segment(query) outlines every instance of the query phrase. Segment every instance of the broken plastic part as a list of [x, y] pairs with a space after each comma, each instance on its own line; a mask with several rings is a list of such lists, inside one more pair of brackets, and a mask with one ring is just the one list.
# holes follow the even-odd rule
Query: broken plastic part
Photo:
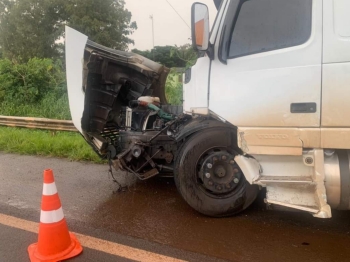
[[247, 181], [251, 184], [255, 183], [253, 182], [257, 180], [258, 180], [262, 172], [262, 169], [258, 161], [255, 159], [251, 157], [247, 157], [242, 155], [237, 155], [234, 160], [236, 160], [235, 161], [243, 172], [244, 175]]

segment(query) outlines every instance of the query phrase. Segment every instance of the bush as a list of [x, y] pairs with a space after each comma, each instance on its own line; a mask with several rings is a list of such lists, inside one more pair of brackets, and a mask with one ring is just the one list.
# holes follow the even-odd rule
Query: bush
[[47, 93], [52, 92], [56, 93], [59, 96], [65, 92], [65, 75], [62, 69], [62, 65], [59, 61], [55, 62], [50, 59], [31, 58], [27, 63], [19, 63], [13, 62], [7, 59], [0, 59], [0, 100], [4, 101], [5, 100], [9, 102], [28, 103], [35, 103], [41, 100]]
[[60, 61], [54, 61], [50, 59], [44, 59], [32, 58], [27, 63], [19, 64], [6, 59], [0, 60], [0, 115], [37, 117], [66, 119], [71, 119], [70, 114], [66, 86], [65, 75]]
[[174, 105], [182, 105], [183, 93], [183, 85], [179, 80], [179, 75], [178, 73], [170, 72], [167, 79], [165, 89], [166, 97], [169, 104]]

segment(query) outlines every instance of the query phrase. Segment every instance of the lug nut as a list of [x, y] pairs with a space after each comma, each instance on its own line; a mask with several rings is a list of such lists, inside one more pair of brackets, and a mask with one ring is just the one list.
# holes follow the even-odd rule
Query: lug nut
[[222, 187], [221, 186], [217, 186], [216, 189], [220, 191], [222, 190]]
[[215, 157], [213, 158], [213, 162], [215, 162], [219, 159], [216, 157]]
[[222, 156], [222, 160], [226, 160], [228, 158], [225, 156], [226, 155]]
[[205, 176], [206, 178], [210, 178], [211, 177], [210, 173], [206, 173]]
[[207, 163], [207, 168], [211, 169], [212, 168], [212, 164], [211, 163]]
[[211, 186], [214, 184], [212, 183], [214, 182], [210, 181], [207, 183]]
[[234, 180], [234, 184], [235, 182], [236, 184], [240, 181], [239, 180], [238, 178], [234, 178], [233, 182]]
[[231, 188], [231, 185], [230, 184], [226, 184], [226, 188], [229, 189]]
[[238, 169], [234, 169], [233, 171], [234, 173], [238, 173], [240, 171]]
[[230, 164], [232, 165], [236, 162], [234, 160], [230, 160]]

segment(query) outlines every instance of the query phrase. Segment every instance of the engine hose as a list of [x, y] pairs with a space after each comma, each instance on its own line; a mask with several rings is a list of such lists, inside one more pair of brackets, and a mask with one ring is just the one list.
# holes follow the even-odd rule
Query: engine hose
[[135, 108], [139, 106], [142, 106], [147, 107], [152, 110], [157, 112], [158, 116], [163, 119], [168, 120], [173, 120], [174, 118], [174, 116], [165, 112], [161, 109], [155, 105], [154, 104], [145, 102], [146, 101], [131, 100], [129, 103], [129, 107], [131, 108]]
[[158, 116], [162, 118], [162, 119], [169, 120], [173, 120], [174, 118], [175, 117], [171, 114], [169, 114], [165, 112], [161, 109], [153, 104], [149, 103], [148, 103], [147, 107], [152, 110], [157, 112]]

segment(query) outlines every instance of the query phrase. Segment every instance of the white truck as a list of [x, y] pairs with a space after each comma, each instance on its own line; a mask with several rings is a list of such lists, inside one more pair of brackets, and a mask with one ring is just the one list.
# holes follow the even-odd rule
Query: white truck
[[320, 218], [331, 218], [331, 209], [350, 210], [350, 10], [350, 0], [222, 0], [214, 23], [210, 32], [208, 9], [205, 4], [195, 3], [192, 8], [192, 39], [194, 47], [203, 53], [194, 66], [186, 71], [184, 78], [183, 107], [167, 105], [164, 87], [168, 69], [139, 55], [109, 49], [88, 40], [86, 36], [70, 28], [66, 27], [66, 57], [69, 100], [73, 122], [86, 140], [100, 156], [108, 158], [115, 168], [120, 168], [134, 174], [142, 180], [158, 175], [173, 175], [179, 192], [187, 203], [202, 214], [218, 217], [236, 214], [247, 208], [255, 199], [261, 187], [266, 187], [265, 203], [304, 211]]

